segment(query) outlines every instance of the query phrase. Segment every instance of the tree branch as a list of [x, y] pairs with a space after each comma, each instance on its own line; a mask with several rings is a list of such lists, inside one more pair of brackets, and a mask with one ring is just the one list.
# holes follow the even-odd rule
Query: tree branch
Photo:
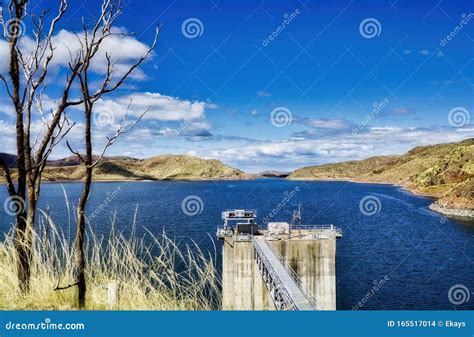
[[8, 166], [4, 161], [2, 157], [0, 157], [0, 166], [2, 167], [6, 181], [7, 181], [7, 189], [10, 196], [12, 196], [16, 195], [15, 187], [12, 179], [10, 171]]
[[76, 281], [75, 283], [65, 286], [59, 286], [59, 282], [58, 285], [52, 290], [56, 291], [60, 291], [68, 289], [79, 285], [79, 281]]

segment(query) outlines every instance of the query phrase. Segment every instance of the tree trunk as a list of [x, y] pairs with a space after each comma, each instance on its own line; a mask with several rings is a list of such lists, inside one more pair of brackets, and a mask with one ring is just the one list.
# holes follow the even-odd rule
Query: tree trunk
[[26, 208], [26, 184], [27, 180], [26, 163], [24, 151], [24, 147], [23, 116], [21, 108], [17, 108], [17, 116], [16, 131], [17, 135], [16, 139], [17, 145], [17, 170], [18, 174], [16, 195], [19, 199], [19, 205], [16, 211], [15, 240], [17, 256], [17, 272], [20, 290], [24, 292], [29, 291], [31, 270], [30, 266], [32, 253], [32, 242], [31, 238], [32, 224], [27, 221], [28, 218]]
[[[32, 119], [31, 113], [34, 100], [39, 91], [43, 92], [46, 88], [45, 82], [48, 68], [53, 57], [54, 48], [51, 41], [56, 29], [57, 25], [67, 8], [67, 1], [59, 0], [59, 11], [57, 16], [51, 21], [48, 33], [45, 35], [44, 19], [48, 11], [43, 11], [39, 17], [30, 12], [27, 8], [32, 1], [24, 0], [10, 0], [6, 6], [8, 19], [2, 15], [3, 30], [12, 34], [4, 34], [8, 43], [9, 63], [8, 72], [10, 79], [10, 84], [3, 75], [2, 77], [15, 113], [16, 123], [15, 127], [17, 156], [16, 167], [18, 177], [16, 188], [9, 170], [3, 162], [4, 174], [7, 179], [7, 186], [15, 211], [15, 243], [18, 284], [21, 291], [26, 293], [30, 288], [31, 266], [34, 249], [34, 232], [36, 209], [39, 196], [42, 170], [52, 149], [64, 136], [70, 130], [61, 130], [64, 125], [61, 120], [65, 110], [68, 106], [69, 91], [76, 78], [76, 74], [79, 64], [71, 65], [71, 72], [53, 118], [50, 122], [44, 122], [44, 132], [42, 140], [36, 139], [38, 147], [32, 150], [30, 138]], [[21, 37], [18, 26], [27, 20], [30, 15], [34, 27], [32, 39], [32, 50], [23, 55]]]
[[30, 267], [31, 255], [31, 248], [27, 239], [27, 229], [26, 212], [24, 211], [16, 216], [15, 245], [17, 256], [17, 274], [20, 290], [23, 292], [28, 292], [30, 288], [30, 279], [31, 271]]
[[[29, 239], [30, 225], [27, 220], [26, 203], [26, 188], [27, 178], [25, 148], [25, 137], [23, 120], [24, 116], [23, 112], [23, 108], [20, 97], [20, 62], [18, 52], [16, 48], [19, 40], [17, 36], [13, 36], [9, 42], [10, 59], [9, 68], [9, 73], [12, 84], [12, 98], [16, 115], [16, 124], [17, 168], [18, 175], [17, 184], [17, 191], [15, 197], [19, 197], [20, 205], [16, 210], [15, 241], [17, 256], [17, 270], [19, 286], [21, 291], [25, 292], [29, 291], [31, 270], [30, 266], [32, 251], [31, 242]], [[15, 2], [14, 11], [14, 17], [18, 19], [22, 18], [24, 11], [25, 3]]]
[[78, 219], [77, 220], [76, 245], [76, 259], [78, 278], [77, 280], [78, 284], [78, 307], [82, 310], [85, 306], [86, 287], [85, 274], [86, 265], [85, 260], [85, 254], [84, 250], [85, 242], [85, 215], [84, 213], [86, 204], [90, 193], [90, 189], [92, 178], [92, 169], [87, 167], [86, 179], [84, 183], [84, 188], [80, 199], [78, 204], [77, 215]]
[[[122, 123], [116, 133], [113, 137], [107, 137], [107, 141], [102, 152], [94, 162], [92, 154], [91, 120], [94, 103], [98, 101], [104, 94], [110, 93], [121, 87], [124, 82], [137, 67], [150, 55], [151, 51], [155, 48], [159, 30], [157, 27], [152, 46], [147, 51], [138, 61], [130, 66], [128, 70], [113, 85], [111, 82], [114, 77], [114, 66], [109, 55], [106, 55], [107, 65], [107, 69], [103, 83], [99, 86], [99, 90], [91, 94], [89, 87], [89, 78], [88, 73], [89, 67], [104, 40], [108, 36], [113, 35], [111, 27], [122, 10], [122, 1], [104, 1], [102, 7], [100, 19], [94, 23], [94, 27], [91, 31], [85, 23], [83, 25], [85, 38], [85, 42], [81, 43], [82, 49], [79, 55], [80, 59], [73, 73], [78, 78], [82, 95], [82, 102], [84, 105], [84, 113], [85, 119], [84, 126], [85, 148], [86, 150], [85, 157], [78, 152], [73, 150], [67, 142], [68, 146], [73, 154], [77, 155], [86, 169], [83, 191], [78, 203], [77, 214], [77, 226], [75, 247], [76, 253], [76, 264], [78, 276], [77, 282], [78, 290], [78, 305], [81, 309], [85, 307], [86, 289], [86, 279], [85, 242], [85, 228], [86, 222], [85, 213], [85, 209], [90, 193], [92, 178], [93, 168], [98, 164], [108, 147], [114, 143], [119, 135], [131, 130], [133, 126], [129, 130], [124, 130], [126, 123], [126, 118]], [[144, 113], [137, 119], [140, 121]]]
[[78, 277], [78, 307], [82, 310], [85, 306], [86, 289], [85, 272], [86, 267], [84, 247], [85, 243], [85, 207], [90, 194], [90, 190], [92, 181], [92, 148], [91, 125], [91, 120], [92, 106], [89, 106], [86, 102], [85, 107], [86, 112], [85, 115], [85, 132], [86, 154], [85, 160], [86, 174], [83, 191], [78, 204], [77, 215], [76, 250], [77, 267]]

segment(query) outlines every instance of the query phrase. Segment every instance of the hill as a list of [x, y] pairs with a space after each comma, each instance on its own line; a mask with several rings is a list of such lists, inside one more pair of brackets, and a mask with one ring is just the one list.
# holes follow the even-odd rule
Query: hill
[[286, 178], [288, 177], [290, 173], [289, 172], [285, 172], [277, 171], [271, 170], [273, 171], [264, 171], [253, 175], [253, 177], [258, 178]]
[[[132, 180], [184, 180], [247, 179], [251, 177], [245, 173], [228, 166], [217, 160], [206, 160], [191, 156], [181, 155], [165, 155], [146, 159], [138, 159], [127, 157], [104, 157], [96, 167], [93, 173], [94, 180], [105, 181]], [[44, 180], [51, 181], [73, 181], [83, 179], [85, 172], [84, 168], [77, 157], [74, 156], [49, 162], [44, 171]]]
[[452, 215], [456, 212], [463, 216], [467, 215], [474, 216], [474, 137], [460, 142], [417, 147], [401, 156], [390, 156], [374, 157], [363, 160], [308, 167], [296, 170], [288, 177], [292, 179], [331, 179], [350, 180], [364, 182], [382, 182], [397, 184], [405, 187], [413, 192], [433, 196], [440, 199], [431, 207], [439, 211], [444, 209]]
[[[55, 160], [49, 160], [47, 164], [48, 167], [56, 167], [73, 166], [77, 166], [81, 164], [81, 162], [78, 156], [74, 155], [68, 157]], [[106, 162], [114, 160], [132, 161], [136, 161], [139, 160], [131, 157], [122, 156], [110, 157], [108, 157], [104, 156], [101, 160], [101, 162]], [[97, 158], [97, 156], [93, 156], [93, 157], [94, 162]]]

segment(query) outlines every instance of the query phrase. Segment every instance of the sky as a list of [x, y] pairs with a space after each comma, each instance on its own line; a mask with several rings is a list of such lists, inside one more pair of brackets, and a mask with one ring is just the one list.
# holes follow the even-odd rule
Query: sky
[[[127, 0], [114, 28], [122, 34], [107, 39], [93, 64], [94, 81], [98, 83], [104, 74], [106, 52], [113, 57], [117, 77], [131, 64], [145, 53], [152, 41], [156, 25], [162, 26], [156, 48], [141, 68], [137, 70], [121, 89], [99, 101], [94, 112], [94, 145], [97, 153], [127, 113], [130, 122], [148, 111], [137, 127], [119, 139], [106, 154], [144, 158], [165, 154], [186, 154], [215, 159], [251, 173], [267, 170], [289, 171], [299, 167], [366, 158], [377, 155], [401, 154], [416, 146], [462, 140], [474, 136], [474, 0], [398, 1], [313, 1], [309, 0], [265, 1], [210, 0], [194, 1], [165, 0], [161, 1]], [[81, 20], [92, 23], [100, 8], [100, 1], [72, 1], [54, 38], [55, 54], [47, 88], [42, 97], [44, 110], [53, 109], [65, 79], [64, 69], [69, 59], [69, 51], [78, 45], [75, 33], [81, 30]], [[15, 152], [12, 109], [3, 87], [0, 91], [0, 152]], [[81, 151], [83, 117], [78, 106], [67, 111], [76, 125], [67, 137], [70, 143]], [[31, 24], [25, 19], [21, 44], [26, 51], [31, 50]], [[8, 59], [7, 44], [4, 38], [0, 43], [0, 73], [6, 73]], [[50, 8], [55, 14], [57, 1], [36, 1], [30, 12]], [[53, 151], [52, 159], [71, 155], [64, 142]], [[41, 135], [43, 121], [37, 111], [32, 129]]]

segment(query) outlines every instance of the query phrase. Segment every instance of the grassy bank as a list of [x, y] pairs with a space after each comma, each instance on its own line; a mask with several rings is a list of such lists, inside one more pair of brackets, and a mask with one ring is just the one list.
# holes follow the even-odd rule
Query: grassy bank
[[[202, 252], [197, 245], [178, 246], [164, 234], [157, 236], [150, 233], [142, 237], [137, 237], [134, 224], [131, 233], [127, 236], [112, 229], [108, 236], [98, 236], [89, 228], [87, 235], [87, 310], [113, 309], [120, 310], [211, 310], [220, 308], [220, 282], [216, 272], [214, 258], [209, 254]], [[9, 233], [0, 245], [0, 310], [30, 310], [64, 310], [75, 309], [76, 297], [76, 287], [63, 290], [55, 290], [58, 286], [63, 287], [75, 283], [74, 268], [75, 255], [73, 243], [48, 219], [40, 225], [35, 234], [35, 247], [33, 257], [33, 268], [30, 292], [26, 295], [19, 292], [16, 274], [16, 260], [13, 235]], [[118, 284], [118, 303], [112, 307], [108, 304], [107, 286], [109, 283]]]

